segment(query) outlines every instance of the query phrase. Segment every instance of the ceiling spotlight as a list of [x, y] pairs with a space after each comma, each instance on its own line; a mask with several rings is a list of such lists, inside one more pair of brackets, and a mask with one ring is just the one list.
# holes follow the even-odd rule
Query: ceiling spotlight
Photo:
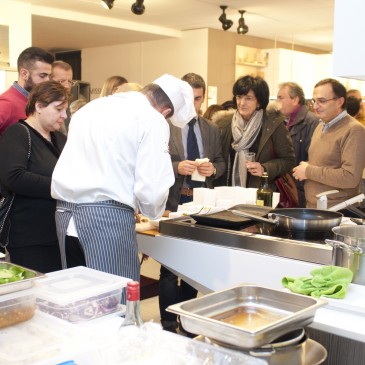
[[131, 10], [134, 14], [138, 15], [142, 15], [143, 14], [145, 10], [145, 6], [143, 4], [144, 0], [138, 0], [131, 6]]
[[240, 34], [245, 34], [247, 33], [249, 29], [247, 25], [245, 23], [245, 19], [244, 21], [243, 15], [245, 12], [245, 10], [239, 10], [240, 15], [241, 13], [241, 18], [239, 18], [239, 24], [237, 28], [237, 33]]
[[113, 8], [114, 2], [114, 0], [101, 0], [101, 4], [105, 9], [109, 9], [109, 10]]
[[233, 23], [233, 21], [226, 18], [225, 9], [228, 7], [226, 6], [220, 6], [221, 10], [222, 8], [223, 13], [220, 15], [219, 20], [222, 24], [222, 28], [225, 32], [226, 31], [232, 27]]

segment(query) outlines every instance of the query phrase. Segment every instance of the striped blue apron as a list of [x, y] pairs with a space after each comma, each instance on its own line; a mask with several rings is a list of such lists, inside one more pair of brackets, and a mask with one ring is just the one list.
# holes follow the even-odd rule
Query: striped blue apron
[[[65, 249], [65, 238], [69, 222], [72, 215], [74, 220], [79, 240], [84, 252], [87, 267], [139, 281], [140, 279], [140, 267], [138, 255], [138, 250], [136, 238], [134, 209], [126, 205], [112, 200], [99, 202], [78, 204], [61, 201], [57, 201], [56, 218], [57, 233], [60, 246], [62, 264], [63, 268], [67, 268]], [[123, 304], [125, 299], [123, 294]]]

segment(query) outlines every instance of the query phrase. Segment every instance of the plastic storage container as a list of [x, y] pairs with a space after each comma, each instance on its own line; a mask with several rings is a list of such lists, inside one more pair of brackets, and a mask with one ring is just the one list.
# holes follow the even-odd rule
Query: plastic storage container
[[37, 283], [38, 288], [36, 302], [39, 310], [70, 322], [81, 322], [97, 318], [121, 310], [120, 303], [123, 289], [131, 279], [121, 277], [84, 267], [77, 267], [47, 274], [47, 278], [39, 280]]
[[12, 326], [5, 328], [0, 331], [0, 364], [13, 365], [53, 365], [61, 363], [73, 358], [78, 354], [91, 350], [87, 334], [77, 326], [36, 310], [35, 314], [31, 320]]
[[26, 321], [32, 318], [36, 307], [35, 302], [35, 297], [33, 289], [28, 289], [4, 295], [0, 295], [0, 328], [7, 327], [21, 322]]

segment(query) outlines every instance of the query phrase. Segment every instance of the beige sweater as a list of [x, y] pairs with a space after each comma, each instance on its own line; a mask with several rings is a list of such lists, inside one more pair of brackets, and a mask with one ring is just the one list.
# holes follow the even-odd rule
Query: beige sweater
[[304, 186], [307, 203], [307, 208], [315, 208], [317, 204], [316, 194], [331, 190], [339, 190], [339, 193], [328, 195], [328, 207], [335, 205], [359, 194], [359, 186], [365, 165], [365, 129], [360, 123], [350, 116], [346, 116], [322, 134], [323, 124], [318, 125], [314, 132], [309, 150], [308, 166], [306, 170], [307, 179]]

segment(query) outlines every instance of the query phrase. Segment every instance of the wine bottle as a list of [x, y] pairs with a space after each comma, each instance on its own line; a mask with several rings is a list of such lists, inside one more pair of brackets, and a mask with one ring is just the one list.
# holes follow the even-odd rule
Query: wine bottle
[[269, 185], [267, 172], [264, 172], [261, 178], [260, 182], [260, 186], [258, 190], [257, 191], [257, 195], [256, 204], [260, 206], [265, 206], [272, 207], [272, 204], [273, 192]]
[[140, 309], [140, 283], [136, 281], [132, 281], [127, 283], [126, 296], [127, 297], [125, 318], [121, 326], [121, 327], [130, 326], [135, 326], [139, 327], [143, 325], [143, 322], [141, 318]]

